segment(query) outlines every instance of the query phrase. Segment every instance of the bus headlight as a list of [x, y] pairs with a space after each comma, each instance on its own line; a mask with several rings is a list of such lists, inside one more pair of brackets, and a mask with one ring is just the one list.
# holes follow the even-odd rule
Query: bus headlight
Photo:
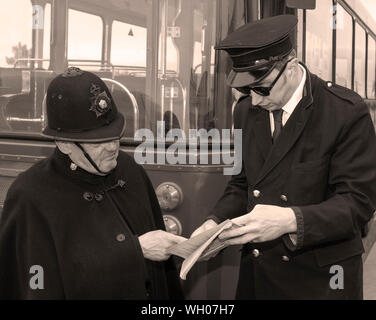
[[177, 184], [170, 182], [166, 182], [159, 185], [156, 190], [156, 194], [159, 202], [160, 207], [164, 210], [169, 211], [171, 211], [175, 209], [182, 203], [183, 199], [183, 194], [181, 189]]
[[167, 233], [168, 232], [180, 236], [182, 233], [182, 226], [180, 222], [175, 216], [169, 215], [163, 215], [163, 218]]

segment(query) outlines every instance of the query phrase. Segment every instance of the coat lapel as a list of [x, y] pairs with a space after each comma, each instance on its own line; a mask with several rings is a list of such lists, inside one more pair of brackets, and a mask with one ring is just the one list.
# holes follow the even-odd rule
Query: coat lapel
[[264, 159], [266, 159], [269, 153], [272, 146], [272, 141], [270, 125], [269, 111], [265, 110], [258, 107], [251, 107], [251, 109], [257, 108], [257, 114], [254, 120], [254, 124], [250, 127], [252, 127], [253, 138], [256, 142], [259, 149]]
[[[304, 96], [283, 128], [279, 137], [275, 144], [273, 144], [267, 155], [265, 162], [255, 182], [257, 184], [262, 181], [271, 170], [282, 160], [298, 139], [302, 133], [313, 109], [312, 106], [313, 101], [310, 75], [307, 69], [307, 76], [306, 85], [304, 89]], [[267, 127], [269, 131], [269, 136], [271, 136], [270, 131], [270, 124], [264, 127]], [[257, 142], [259, 137], [256, 136]]]

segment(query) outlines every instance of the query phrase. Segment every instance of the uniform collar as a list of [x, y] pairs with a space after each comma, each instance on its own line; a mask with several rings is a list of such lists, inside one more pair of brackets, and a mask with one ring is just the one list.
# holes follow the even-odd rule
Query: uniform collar
[[307, 76], [307, 74], [306, 70], [303, 66], [299, 64], [299, 66], [302, 70], [303, 71], [303, 75], [301, 80], [297, 88], [289, 100], [282, 108], [283, 110], [291, 115], [296, 107], [302, 99], [303, 95], [304, 88]]
[[113, 179], [115, 182], [116, 168], [107, 175], [105, 176], [96, 175], [86, 171], [81, 168], [77, 166], [76, 170], [72, 170], [70, 166], [71, 166], [72, 162], [69, 156], [63, 153], [56, 147], [56, 148], [52, 157], [52, 161], [54, 166], [57, 171], [72, 179], [76, 181], [86, 182], [90, 184], [98, 185], [102, 185], [105, 183], [110, 183]]

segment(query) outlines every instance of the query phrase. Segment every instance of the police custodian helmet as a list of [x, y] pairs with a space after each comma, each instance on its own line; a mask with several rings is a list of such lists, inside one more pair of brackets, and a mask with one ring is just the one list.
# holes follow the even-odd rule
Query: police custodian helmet
[[99, 77], [94, 74], [72, 66], [68, 70], [54, 78], [48, 87], [46, 100], [47, 116], [47, 125], [43, 132], [43, 134], [56, 140], [60, 140], [78, 142], [103, 142], [118, 139], [123, 135], [125, 128], [125, 120], [123, 116], [117, 109], [109, 90], [106, 85]]
[[241, 27], [230, 34], [216, 46], [216, 50], [224, 50], [229, 54], [233, 64], [232, 69], [227, 79], [228, 85], [235, 88], [247, 86], [251, 86], [260, 82], [268, 76], [278, 63], [284, 59], [293, 49], [291, 34], [297, 23], [297, 18], [292, 15], [279, 15], [249, 23]]

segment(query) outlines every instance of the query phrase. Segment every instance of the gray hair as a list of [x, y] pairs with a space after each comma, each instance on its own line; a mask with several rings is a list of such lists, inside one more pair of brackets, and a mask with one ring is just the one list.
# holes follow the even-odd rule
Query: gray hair
[[282, 60], [278, 62], [275, 68], [280, 71], [283, 67], [287, 61], [293, 59], [297, 57], [296, 50], [294, 49], [292, 49], [289, 54], [285, 56]]

